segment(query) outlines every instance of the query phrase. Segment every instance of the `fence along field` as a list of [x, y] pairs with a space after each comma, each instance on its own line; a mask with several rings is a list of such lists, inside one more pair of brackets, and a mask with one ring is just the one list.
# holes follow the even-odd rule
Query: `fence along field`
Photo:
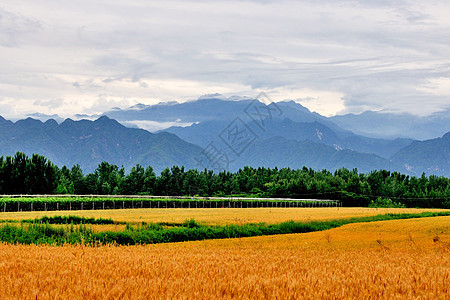
[[112, 246], [97, 247], [71, 246], [56, 247], [46, 246], [0, 245], [0, 281], [2, 285], [2, 296], [6, 298], [99, 298], [105, 299], [126, 298], [182, 298], [199, 299], [226, 298], [253, 299], [257, 298], [300, 299], [367, 299], [371, 298], [432, 299], [449, 299], [450, 293], [448, 284], [450, 276], [450, 227], [449, 216], [417, 219], [388, 221], [349, 225], [326, 231], [313, 233], [179, 243], [128, 247]]
[[270, 207], [336, 207], [341, 206], [341, 201], [335, 200], [301, 199], [279, 198], [252, 198], [230, 197], [203, 197], [165, 196], [154, 196], [94, 195], [0, 195], [0, 211], [4, 212], [19, 211], [88, 210], [151, 208], [243, 208]]

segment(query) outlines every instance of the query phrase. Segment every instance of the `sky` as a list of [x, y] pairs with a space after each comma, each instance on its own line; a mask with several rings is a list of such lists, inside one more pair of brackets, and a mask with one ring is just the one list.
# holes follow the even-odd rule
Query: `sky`
[[1, 0], [0, 5], [0, 115], [6, 118], [20, 118], [32, 113], [53, 114], [68, 117], [78, 114], [98, 114], [116, 107], [125, 108], [139, 103], [148, 104], [170, 101], [192, 101], [205, 94], [219, 93], [228, 96], [254, 97], [263, 91], [274, 101], [293, 100], [325, 116], [374, 110], [425, 116], [450, 108], [450, 1], [431, 1], [382, 0], [353, 1], [225, 0], [152, 1], [146, 0], [70, 0]]

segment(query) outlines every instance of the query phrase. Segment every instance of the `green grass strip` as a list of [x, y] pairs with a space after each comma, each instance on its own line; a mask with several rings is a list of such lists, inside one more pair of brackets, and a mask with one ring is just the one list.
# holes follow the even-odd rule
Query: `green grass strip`
[[125, 230], [117, 232], [112, 231], [94, 232], [84, 224], [78, 225], [71, 224], [63, 227], [55, 227], [48, 223], [36, 222], [21, 222], [20, 226], [7, 223], [0, 228], [0, 241], [8, 243], [35, 244], [49, 244], [53, 245], [74, 244], [101, 245], [110, 244], [125, 245], [148, 244], [178, 242], [211, 239], [219, 239], [247, 237], [269, 235], [313, 232], [335, 228], [346, 224], [405, 219], [444, 216], [450, 216], [450, 212], [425, 212], [414, 214], [385, 214], [363, 217], [325, 221], [299, 222], [290, 221], [277, 224], [269, 224], [261, 223], [257, 224], [214, 226], [201, 225], [192, 220], [187, 221], [176, 227], [165, 227], [161, 224], [148, 224], [144, 223], [135, 225], [128, 223]]
[[16, 220], [0, 220], [0, 223], [32, 223], [53, 224], [97, 224], [101, 225], [106, 224], [119, 224], [118, 222], [114, 222], [112, 219], [98, 218], [89, 218], [70, 215], [68, 216], [54, 216], [50, 217], [46, 216], [39, 218], [32, 219]]

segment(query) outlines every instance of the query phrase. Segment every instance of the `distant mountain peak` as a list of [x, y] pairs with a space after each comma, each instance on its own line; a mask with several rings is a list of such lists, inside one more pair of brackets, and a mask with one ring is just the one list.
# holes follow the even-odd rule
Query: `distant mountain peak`
[[35, 119], [31, 117], [27, 117], [26, 119], [19, 120], [14, 124], [21, 124], [19, 125], [26, 124], [26, 125], [33, 124], [42, 124], [44, 123], [40, 120]]
[[66, 124], [74, 123], [75, 121], [74, 120], [70, 118], [66, 118], [61, 124], [61, 125]]
[[58, 124], [58, 122], [57, 121], [53, 119], [51, 119], [47, 120], [44, 124], [47, 126], [57, 126]]
[[123, 127], [125, 127], [117, 121], [108, 117], [109, 116], [104, 115], [93, 121], [94, 124], [107, 125]]
[[100, 116], [97, 120], [94, 121], [96, 122], [100, 121], [111, 120], [108, 116], [104, 115]]

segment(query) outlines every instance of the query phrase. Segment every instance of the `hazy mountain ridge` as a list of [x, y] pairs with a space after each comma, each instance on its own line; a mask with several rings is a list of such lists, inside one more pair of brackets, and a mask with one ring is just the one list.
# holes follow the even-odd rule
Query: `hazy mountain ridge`
[[402, 172], [407, 171], [402, 166], [393, 162], [373, 154], [361, 153], [350, 150], [337, 150], [327, 145], [313, 142], [309, 140], [301, 141], [294, 140], [281, 137], [273, 137], [271, 138], [257, 141], [249, 147], [234, 165], [241, 167], [245, 165], [263, 165], [267, 167], [280, 167], [301, 168], [305, 166], [318, 170], [325, 169], [333, 171], [340, 168], [345, 167], [349, 169], [357, 168], [360, 172], [369, 172], [376, 169], [383, 169], [394, 170]]
[[[247, 165], [251, 166], [282, 167], [300, 168], [304, 166], [320, 169], [356, 168], [365, 172], [376, 169], [388, 169], [418, 175], [422, 173], [450, 176], [448, 157], [450, 152], [447, 140], [447, 134], [441, 139], [422, 142], [399, 138], [395, 139], [382, 139], [366, 137], [341, 128], [325, 117], [313, 112], [293, 101], [265, 104], [254, 99], [236, 99], [232, 101], [215, 96], [211, 98], [205, 97], [196, 101], [181, 103], [168, 103], [153, 105], [137, 105], [125, 110], [116, 108], [95, 121], [84, 120], [76, 121], [67, 119], [59, 124], [54, 120], [49, 120], [44, 123], [30, 118], [13, 123], [0, 117], [0, 155], [12, 155], [17, 151], [22, 151], [28, 154], [37, 153], [44, 155], [57, 164], [70, 166], [77, 163], [87, 171], [92, 171], [102, 160], [129, 168], [137, 163], [145, 166], [152, 165], [157, 171], [173, 165], [183, 165], [188, 168], [203, 168], [198, 159], [212, 141], [217, 150], [231, 156], [227, 169], [234, 170]], [[185, 122], [193, 125], [187, 126], [174, 126], [154, 134], [142, 129], [128, 128], [109, 117], [116, 116], [123, 123], [135, 121], [164, 122]], [[238, 124], [250, 139], [243, 149], [234, 153], [225, 140], [226, 132], [232, 124]]]
[[65, 165], [69, 167], [75, 164], [80, 164], [84, 171], [89, 172], [96, 168], [99, 163], [104, 161], [121, 166], [122, 165], [128, 169], [137, 164], [153, 166], [155, 170], [159, 171], [166, 167], [174, 165], [184, 165], [191, 168], [195, 167], [195, 155], [201, 151], [200, 147], [186, 142], [171, 133], [162, 133], [154, 134], [144, 130], [128, 128], [107, 117], [102, 117], [94, 121], [83, 120], [77, 121], [67, 119], [60, 124], [53, 120], [49, 120], [44, 123], [30, 118], [15, 122], [0, 122], [0, 156], [12, 155], [18, 151], [22, 151], [29, 155], [36, 153], [43, 155], [59, 166]]
[[[320, 122], [335, 131], [348, 132], [366, 137], [381, 139], [395, 139], [399, 138], [425, 140], [440, 137], [450, 130], [450, 108], [426, 117], [421, 117], [409, 114], [398, 114], [379, 111], [367, 111], [360, 114], [350, 114], [325, 117], [317, 113], [309, 111], [307, 108], [292, 100], [272, 103], [281, 109], [282, 113], [279, 117], [291, 119], [296, 122]], [[115, 108], [103, 114], [130, 127], [144, 127], [135, 121], [149, 121], [163, 123], [167, 123], [165, 128], [173, 126], [184, 126], [207, 121], [230, 120], [245, 113], [245, 109], [256, 100], [246, 97], [227, 97], [217, 94], [201, 96], [198, 100], [180, 103], [174, 101], [152, 105], [138, 104], [125, 109]], [[36, 113], [28, 116], [44, 121], [51, 119], [61, 122], [62, 118], [56, 115], [48, 115]], [[87, 119], [94, 120], [102, 115], [76, 115], [75, 119]], [[143, 128], [152, 131], [157, 131], [161, 128]]]
[[423, 140], [435, 138], [441, 136], [450, 130], [450, 108], [440, 112], [438, 112], [426, 117], [421, 117], [409, 114], [398, 114], [372, 111], [368, 111], [358, 114], [338, 115], [328, 118], [341, 127], [359, 134], [381, 138], [387, 138], [402, 137]]
[[424, 172], [427, 174], [443, 175], [448, 177], [450, 173], [450, 132], [448, 132], [440, 138], [423, 141], [415, 141], [410, 145], [402, 149], [397, 154], [393, 155], [391, 159], [404, 166], [408, 171], [418, 173]]
[[198, 100], [181, 103], [171, 102], [173, 103], [164, 103], [153, 105], [137, 105], [138, 109], [134, 106], [128, 109], [122, 110], [114, 110], [103, 113], [111, 118], [118, 120], [119, 122], [124, 120], [128, 121], [135, 120], [147, 120], [163, 122], [167, 122], [179, 120], [181, 122], [201, 122], [211, 120], [215, 120], [228, 119], [236, 115], [236, 111], [242, 111], [249, 105], [252, 100], [232, 101], [225, 101], [221, 99], [213, 98], [202, 98]]
[[[278, 136], [298, 141], [303, 141], [307, 140], [318, 143], [330, 146], [338, 150], [342, 150], [346, 149], [364, 153], [370, 153], [378, 155], [385, 158], [388, 158], [404, 147], [410, 144], [413, 140], [405, 139], [386, 140], [370, 138], [359, 136], [349, 132], [335, 131], [317, 121], [309, 122], [295, 122], [289, 119], [274, 119], [265, 121], [264, 131], [260, 129], [251, 121], [245, 124], [256, 133], [259, 139], [266, 139]], [[220, 121], [208, 121], [186, 127], [173, 127], [163, 130], [177, 135], [183, 139], [204, 147], [213, 140], [217, 139], [220, 134], [232, 120], [228, 121], [222, 120]]]
[[287, 118], [295, 120], [302, 120], [305, 122], [311, 122], [318, 121], [338, 131], [344, 131], [325, 117], [310, 111], [301, 105], [293, 101], [288, 101], [275, 103], [271, 103], [266, 106], [262, 101], [256, 99], [244, 98], [243, 99], [234, 97], [226, 98], [213, 95], [215, 97], [210, 98], [206, 96], [202, 97], [195, 101], [191, 101], [180, 103], [175, 102], [152, 105], [136, 105], [127, 109], [115, 109], [103, 114], [122, 123], [140, 125], [138, 121], [148, 121], [164, 123], [176, 122], [181, 123], [184, 128], [186, 123], [195, 124], [211, 121], [217, 122], [224, 121], [230, 121], [238, 117], [248, 120], [253, 108], [259, 105], [268, 107], [268, 110], [262, 113], [272, 114], [276, 118]]
[[[205, 99], [201, 99], [201, 103], [212, 103], [217, 111], [221, 111], [221, 107], [226, 106], [228, 111], [234, 113], [217, 113], [213, 114], [208, 105], [204, 112], [196, 103], [184, 103], [182, 107], [189, 107], [190, 112], [194, 106], [199, 119], [205, 118], [206, 120], [190, 126], [173, 126], [161, 131], [171, 132], [186, 140], [204, 147], [217, 138], [223, 129], [236, 118], [240, 118], [243, 122], [257, 134], [258, 138], [265, 139], [278, 136], [299, 141], [309, 140], [315, 142], [324, 144], [340, 150], [347, 149], [365, 153], [372, 153], [387, 158], [394, 154], [402, 148], [410, 144], [413, 140], [409, 139], [397, 139], [391, 140], [370, 138], [357, 135], [349, 131], [342, 129], [327, 118], [316, 113], [311, 112], [306, 108], [293, 101], [278, 102], [267, 105], [255, 100], [249, 101], [247, 100], [243, 103], [218, 99]], [[169, 109], [173, 107], [172, 118], [182, 117], [174, 112], [179, 110], [176, 104], [165, 107]], [[258, 111], [250, 110], [259, 107]], [[233, 111], [230, 106], [236, 106]], [[263, 121], [259, 117], [266, 117]], [[243, 109], [243, 104], [247, 105]]]

